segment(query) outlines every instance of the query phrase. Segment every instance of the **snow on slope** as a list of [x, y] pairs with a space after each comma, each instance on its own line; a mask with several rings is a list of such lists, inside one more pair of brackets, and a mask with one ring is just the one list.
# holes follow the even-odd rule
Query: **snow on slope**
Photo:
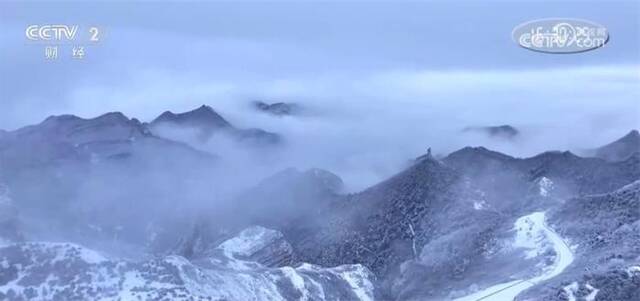
[[545, 177], [541, 177], [538, 181], [538, 187], [540, 196], [547, 197], [554, 188], [554, 184], [549, 178]]
[[456, 299], [454, 301], [475, 301], [479, 300], [492, 301], [512, 301], [521, 292], [541, 282], [552, 278], [558, 275], [573, 262], [574, 257], [570, 247], [561, 237], [546, 224], [545, 219], [545, 212], [536, 212], [520, 218], [516, 221], [514, 227], [516, 231], [514, 242], [514, 247], [526, 249], [525, 258], [533, 258], [544, 254], [548, 248], [552, 248], [555, 254], [553, 263], [543, 268], [540, 274], [532, 278], [515, 280], [498, 284], [464, 297]]
[[640, 266], [631, 266], [627, 268], [626, 271], [629, 276], [630, 277], [631, 277], [636, 274], [640, 274]]
[[[576, 296], [580, 288], [579, 283], [574, 281], [570, 285], [564, 286], [562, 291], [566, 298], [570, 301], [577, 301], [578, 299]], [[584, 298], [583, 300], [588, 301], [594, 301], [599, 291], [600, 290], [587, 283], [586, 282], [585, 288], [590, 292]]]
[[595, 288], [588, 283], [586, 284], [586, 288], [590, 290], [590, 293], [586, 296], [585, 297], [585, 301], [594, 301], [599, 291], [599, 289]]
[[283, 234], [281, 232], [257, 226], [253, 226], [242, 231], [237, 236], [227, 240], [217, 247], [230, 257], [234, 257], [238, 255], [245, 256], [249, 256], [258, 250], [263, 248], [273, 241], [283, 238]]
[[[268, 268], [255, 262], [246, 262], [225, 255], [225, 248], [239, 245], [251, 249], [256, 248], [246, 236], [239, 241], [235, 238], [225, 242], [218, 252], [205, 259], [192, 262], [180, 256], [172, 256], [141, 262], [110, 260], [97, 253], [77, 245], [66, 243], [30, 243], [14, 244], [0, 249], [0, 300], [192, 300], [373, 300], [373, 274], [362, 265], [345, 265], [332, 268], [327, 268], [306, 264], [299, 267]], [[254, 234], [277, 234], [269, 231]], [[261, 239], [252, 240], [259, 244]]]
[[575, 295], [578, 290], [579, 286], [580, 285], [576, 282], [572, 282], [572, 283], [564, 287], [563, 286], [563, 290], [568, 299], [568, 301], [576, 301], [576, 299]]

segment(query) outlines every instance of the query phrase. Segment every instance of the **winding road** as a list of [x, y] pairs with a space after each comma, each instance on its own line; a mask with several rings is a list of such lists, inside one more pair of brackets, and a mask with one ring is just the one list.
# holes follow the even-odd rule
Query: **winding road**
[[541, 274], [533, 278], [517, 280], [498, 284], [472, 294], [453, 300], [457, 301], [513, 301], [518, 294], [527, 289], [543, 281], [553, 278], [561, 273], [573, 262], [574, 258], [573, 252], [567, 243], [552, 229], [546, 223], [545, 212], [536, 212], [529, 215], [519, 218], [516, 224], [517, 231], [523, 231], [517, 227], [523, 223], [529, 225], [529, 232], [536, 231], [536, 234], [542, 234], [547, 241], [551, 244], [556, 254], [553, 264], [549, 265]]

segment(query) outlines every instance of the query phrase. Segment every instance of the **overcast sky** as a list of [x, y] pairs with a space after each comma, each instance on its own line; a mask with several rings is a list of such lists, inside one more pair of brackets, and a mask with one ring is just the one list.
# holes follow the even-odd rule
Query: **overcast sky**
[[[544, 129], [556, 136], [525, 154], [551, 148], [585, 147], [607, 142], [640, 124], [640, 1], [508, 1], [350, 2], [247, 2], [187, 3], [147, 2], [140, 4], [109, 3], [91, 4], [50, 2], [42, 3], [0, 2], [0, 128], [9, 130], [41, 121], [49, 115], [69, 113], [90, 117], [109, 111], [122, 111], [129, 116], [149, 120], [166, 110], [185, 111], [206, 102], [239, 126], [260, 126], [270, 130], [288, 132], [293, 125], [303, 129], [306, 135], [315, 129], [338, 137], [348, 131], [362, 141], [399, 140], [395, 147], [409, 150], [398, 159], [418, 153], [437, 139], [446, 140], [442, 133], [470, 125], [512, 124], [543, 136]], [[535, 18], [567, 17], [591, 20], [608, 28], [612, 39], [604, 48], [584, 53], [561, 55], [536, 53], [517, 46], [509, 36], [516, 25]], [[90, 25], [101, 29], [101, 41], [93, 46], [86, 43], [86, 57], [81, 60], [70, 60], [70, 46], [62, 47], [58, 61], [45, 61], [43, 44], [29, 43], [25, 37], [25, 28], [31, 24], [78, 24], [85, 32]], [[324, 117], [305, 124], [299, 120], [275, 121], [247, 114], [246, 103], [254, 99], [300, 102]], [[461, 141], [441, 148], [446, 151], [469, 142]]]

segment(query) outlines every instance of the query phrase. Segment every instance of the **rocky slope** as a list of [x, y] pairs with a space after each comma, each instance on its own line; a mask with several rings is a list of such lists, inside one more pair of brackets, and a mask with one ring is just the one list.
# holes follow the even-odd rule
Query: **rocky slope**
[[[295, 227], [295, 231], [287, 232], [289, 239], [294, 239], [300, 235], [304, 235], [304, 231], [315, 229], [315, 225], [310, 222], [317, 217], [317, 213], [327, 209], [331, 201], [339, 197], [339, 193], [342, 189], [342, 180], [336, 175], [328, 171], [313, 168], [305, 171], [289, 168], [266, 178], [234, 199], [231, 207], [224, 211], [217, 208], [216, 212], [207, 212], [201, 216], [190, 231], [184, 234], [174, 252], [189, 258], [196, 258], [205, 255], [209, 249], [213, 248], [222, 240], [228, 238], [230, 234], [251, 225], [260, 225], [280, 229]], [[293, 263], [298, 261], [293, 253], [289, 260]]]
[[576, 262], [562, 275], [522, 295], [518, 300], [558, 300], [562, 298], [569, 300], [573, 298], [595, 300], [640, 300], [640, 235], [640, 179], [611, 193], [574, 198], [568, 200], [552, 212], [550, 220], [561, 235], [567, 237], [575, 248]]
[[[420, 300], [445, 298], [447, 291], [463, 290], [474, 282], [469, 279], [482, 279], [479, 283], [490, 283], [499, 280], [500, 275], [507, 277], [519, 268], [492, 255], [501, 251], [504, 259], [517, 254], [506, 252], [502, 244], [517, 216], [555, 206], [565, 197], [617, 189], [640, 178], [640, 169], [636, 157], [623, 162], [611, 163], [600, 159], [582, 158], [567, 152], [550, 152], [526, 159], [515, 158], [482, 148], [465, 148], [439, 161], [427, 156], [408, 169], [381, 183], [361, 192], [334, 200], [329, 208], [320, 212], [314, 222], [316, 229], [298, 229], [294, 225], [283, 230], [302, 260], [328, 266], [347, 263], [363, 263], [382, 279], [384, 295], [390, 298], [416, 298]], [[503, 267], [501, 272], [486, 273], [487, 267], [498, 263]]]
[[[429, 154], [420, 157], [403, 171], [363, 191], [344, 195], [340, 178], [326, 170], [283, 170], [240, 194], [223, 194], [228, 174], [215, 174], [220, 158], [155, 134], [161, 126], [195, 129], [204, 140], [220, 134], [253, 136], [254, 132], [236, 129], [208, 106], [185, 113], [164, 113], [148, 126], [116, 112], [90, 119], [68, 116], [53, 116], [40, 124], [5, 133], [0, 138], [0, 182], [11, 188], [11, 198], [0, 188], [0, 235], [8, 245], [0, 249], [0, 298], [12, 300], [44, 299], [67, 300], [134, 298], [146, 299], [225, 300], [269, 299], [274, 300], [350, 300], [378, 298], [382, 300], [448, 300], [480, 293], [491, 287], [516, 280], [539, 279], [519, 298], [523, 300], [620, 299], [637, 297], [640, 268], [638, 255], [640, 154], [636, 153], [618, 161], [581, 157], [569, 152], [546, 152], [530, 158], [517, 158], [480, 147], [466, 147], [438, 160]], [[90, 248], [64, 243], [14, 243], [24, 240], [75, 241]], [[570, 242], [571, 249], [556, 247], [565, 238]], [[576, 260], [559, 264], [567, 252]]]
[[610, 162], [597, 158], [584, 158], [567, 151], [563, 152], [552, 151], [528, 158], [516, 158], [480, 147], [474, 148], [468, 147], [455, 152], [444, 158], [444, 162], [468, 176], [478, 180], [488, 193], [507, 196], [512, 199], [525, 195], [531, 181], [546, 177], [558, 185], [555, 193], [557, 197], [564, 197], [576, 195], [584, 195], [609, 192], [625, 185], [640, 177], [640, 156], [634, 155], [621, 162]]
[[[334, 200], [328, 208], [320, 211], [315, 217], [308, 218], [311, 222], [305, 224], [305, 228], [294, 225], [283, 230], [301, 260], [327, 266], [351, 263], [361, 263], [368, 267], [381, 278], [383, 299], [395, 298], [406, 293], [410, 295], [421, 294], [442, 284], [460, 278], [471, 265], [491, 250], [496, 231], [505, 225], [505, 220], [494, 210], [482, 210], [476, 205], [484, 200], [482, 194], [478, 191], [456, 171], [433, 159], [425, 159], [395, 176], [362, 192]], [[416, 273], [421, 277], [409, 277], [403, 263], [419, 259], [422, 251], [429, 248], [438, 249], [444, 247], [443, 243], [449, 245], [456, 256], [443, 253], [424, 270]], [[437, 277], [423, 277], [429, 273], [441, 275]], [[465, 244], [456, 244], [457, 239], [464, 240]], [[411, 291], [414, 286], [420, 291]], [[307, 225], [316, 225], [312, 229]], [[406, 281], [401, 279], [406, 276]]]
[[621, 138], [613, 142], [590, 151], [588, 153], [596, 157], [602, 158], [609, 161], [622, 161], [626, 159], [634, 154], [640, 152], [640, 134], [637, 130], [633, 130]]
[[9, 132], [0, 139], [0, 181], [10, 187], [14, 205], [21, 213], [20, 219], [27, 220], [24, 230], [32, 235], [66, 240], [114, 244], [118, 242], [129, 241], [135, 244], [146, 241], [155, 225], [164, 224], [162, 228], [168, 227], [169, 213], [179, 215], [183, 208], [161, 200], [185, 196], [175, 188], [195, 186], [204, 174], [210, 175], [217, 162], [215, 155], [196, 150], [185, 144], [158, 137], [152, 134], [137, 119], [130, 119], [120, 113], [108, 113], [95, 118], [86, 119], [70, 115], [52, 116], [41, 123]]
[[363, 265], [345, 265], [328, 269], [306, 264], [297, 267], [285, 266], [278, 268], [271, 268], [250, 260], [260, 252], [259, 258], [268, 257], [272, 249], [264, 249], [278, 233], [264, 228], [255, 228], [244, 231], [239, 236], [224, 242], [207, 257], [194, 262], [176, 255], [140, 262], [134, 262], [109, 259], [97, 252], [70, 243], [28, 243], [12, 245], [0, 248], [0, 298], [11, 300], [212, 300], [373, 300], [375, 278]]
[[251, 218], [251, 223], [257, 223], [280, 228], [284, 225], [278, 221], [294, 221], [304, 217], [307, 212], [320, 209], [326, 206], [329, 200], [339, 195], [343, 188], [343, 183], [340, 177], [326, 170], [314, 168], [303, 171], [290, 168], [272, 175], [244, 193], [237, 199], [238, 207], [237, 214]]

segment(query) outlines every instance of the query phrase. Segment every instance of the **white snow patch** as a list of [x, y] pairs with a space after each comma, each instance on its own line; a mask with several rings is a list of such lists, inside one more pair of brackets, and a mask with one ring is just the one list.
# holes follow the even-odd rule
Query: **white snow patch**
[[301, 301], [309, 300], [308, 292], [305, 288], [305, 280], [298, 274], [296, 270], [290, 267], [282, 267], [281, 270], [286, 277], [291, 280], [293, 287], [301, 293]]
[[138, 271], [129, 271], [124, 274], [121, 291], [118, 296], [124, 300], [134, 300], [138, 296], [133, 292], [137, 289], [144, 287], [145, 283], [145, 279], [142, 278]]
[[547, 197], [554, 188], [554, 183], [549, 178], [545, 177], [541, 177], [538, 181], [539, 194], [544, 197]]
[[576, 301], [575, 293], [576, 293], [579, 287], [578, 283], [576, 282], [574, 282], [570, 284], [564, 287], [563, 286], [563, 290], [566, 295], [568, 299], [568, 301]]
[[101, 254], [93, 250], [81, 247], [79, 248], [80, 254], [80, 258], [83, 260], [88, 263], [97, 264], [107, 261], [107, 258], [106, 258]]
[[[283, 293], [279, 286], [288, 280], [300, 295], [296, 300], [324, 300], [326, 291], [338, 287], [349, 291], [349, 300], [373, 300], [374, 294], [373, 280], [375, 276], [363, 265], [346, 265], [330, 268], [304, 264], [299, 267], [268, 268], [255, 262], [232, 258], [227, 258], [226, 253], [211, 255], [220, 257], [216, 260], [201, 262], [197, 265], [182, 257], [174, 255], [142, 263], [133, 263], [125, 261], [107, 261], [114, 264], [96, 264], [108, 259], [96, 252], [70, 243], [28, 243], [22, 245], [26, 254], [45, 254], [47, 264], [56, 262], [69, 263], [79, 260], [88, 262], [85, 272], [88, 278], [73, 280], [72, 284], [87, 290], [82, 292], [83, 300], [151, 300], [160, 299], [161, 294], [168, 294], [173, 296], [172, 300], [190, 300], [209, 297], [215, 300], [290, 300], [291, 296]], [[0, 295], [12, 290], [19, 296], [25, 296], [25, 291], [28, 287], [18, 283], [33, 272], [30, 266], [18, 266], [18, 276], [15, 280], [0, 286]], [[71, 284], [58, 281], [54, 284], [44, 281], [36, 288], [39, 293], [38, 300], [54, 300], [54, 294], [69, 288]], [[239, 239], [226, 241], [223, 250], [236, 254], [249, 250], [257, 243], [245, 241], [246, 235], [240, 235]], [[258, 229], [258, 241], [272, 234], [268, 229]], [[8, 268], [12, 264], [5, 259], [0, 262], [0, 268]], [[171, 269], [165, 269], [166, 264], [175, 267], [177, 274]], [[54, 280], [55, 269], [49, 277]], [[104, 292], [117, 293], [115, 297]], [[173, 275], [181, 281], [175, 283]], [[235, 265], [242, 269], [234, 269]]]
[[93, 250], [88, 249], [76, 244], [70, 243], [44, 242], [35, 243], [35, 244], [43, 246], [48, 249], [55, 251], [55, 258], [52, 259], [52, 263], [63, 261], [75, 258], [79, 259], [87, 263], [92, 264], [99, 264], [108, 260], [104, 256], [97, 252]]
[[482, 200], [478, 201], [474, 201], [473, 206], [475, 210], [481, 210], [486, 208], [487, 206], [486, 202]]
[[536, 257], [542, 254], [547, 250], [548, 244], [548, 240], [546, 239], [544, 225], [544, 212], [537, 212], [527, 216], [523, 216], [516, 221], [514, 227], [516, 234], [512, 247], [528, 249], [526, 253], [526, 258], [528, 259]]
[[340, 266], [334, 269], [338, 270], [339, 276], [347, 282], [360, 301], [364, 301], [373, 300], [373, 290], [374, 292], [373, 284], [369, 280], [367, 276], [369, 274], [365, 267], [359, 264], [351, 265]]
[[586, 286], [586, 288], [590, 290], [590, 291], [589, 295], [585, 296], [585, 301], [594, 301], [597, 294], [598, 294], [599, 290], [587, 283], [585, 286]]
[[223, 252], [233, 258], [235, 255], [248, 256], [265, 247], [274, 241], [283, 238], [283, 235], [279, 231], [273, 230], [258, 226], [254, 226], [244, 230], [237, 236], [225, 241], [216, 248], [223, 250]]
[[630, 277], [634, 277], [636, 275], [640, 275], [640, 266], [631, 266], [626, 269], [628, 276]]

